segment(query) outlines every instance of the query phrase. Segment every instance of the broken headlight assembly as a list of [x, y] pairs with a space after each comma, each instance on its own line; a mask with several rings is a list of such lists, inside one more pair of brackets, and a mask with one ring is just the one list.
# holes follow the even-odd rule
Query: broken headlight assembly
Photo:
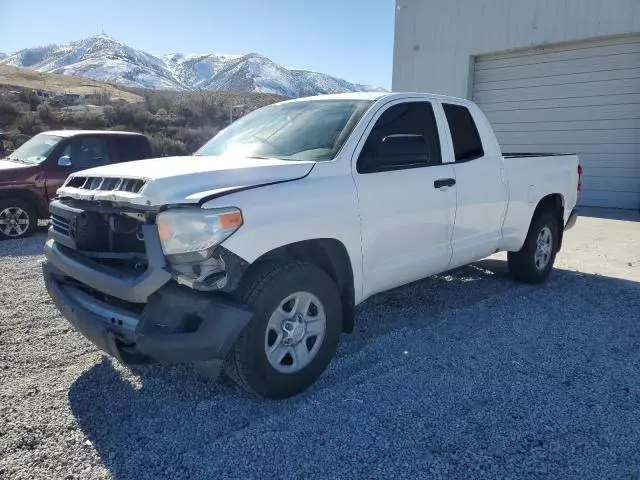
[[202, 262], [211, 256], [213, 250], [243, 225], [243, 219], [241, 211], [234, 207], [214, 209], [186, 208], [179, 208], [167, 210], [158, 214], [156, 221], [159, 236], [165, 256], [170, 264], [181, 264]]

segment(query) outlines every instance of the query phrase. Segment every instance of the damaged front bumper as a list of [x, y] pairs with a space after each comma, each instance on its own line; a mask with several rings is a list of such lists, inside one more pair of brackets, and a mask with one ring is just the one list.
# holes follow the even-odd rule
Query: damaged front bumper
[[59, 310], [75, 328], [100, 349], [126, 363], [139, 363], [151, 361], [178, 363], [187, 363], [224, 359], [252, 316], [251, 310], [220, 294], [195, 291], [187, 287], [176, 284], [167, 268], [155, 229], [150, 229], [144, 234], [149, 264], [142, 274], [126, 274], [95, 262], [51, 238], [46, 242], [43, 272], [48, 292]]

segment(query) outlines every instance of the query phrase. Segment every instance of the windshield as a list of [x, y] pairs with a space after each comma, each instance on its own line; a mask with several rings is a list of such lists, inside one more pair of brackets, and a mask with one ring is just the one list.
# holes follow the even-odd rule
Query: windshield
[[38, 164], [45, 160], [49, 154], [62, 139], [61, 137], [50, 135], [39, 134], [26, 142], [12, 153], [8, 158], [12, 160], [33, 164]]
[[245, 157], [264, 157], [288, 160], [323, 161], [330, 160], [335, 157], [362, 115], [373, 102], [356, 100], [315, 100], [276, 104], [261, 108], [240, 119], [219, 133], [196, 152], [196, 155], [219, 156], [229, 154], [235, 154]]

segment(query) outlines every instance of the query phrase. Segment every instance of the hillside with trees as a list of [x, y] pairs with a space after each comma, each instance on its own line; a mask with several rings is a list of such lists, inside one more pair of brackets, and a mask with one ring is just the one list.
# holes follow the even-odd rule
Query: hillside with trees
[[43, 131], [59, 129], [97, 129], [134, 131], [149, 135], [155, 156], [191, 154], [234, 119], [262, 106], [286, 99], [272, 94], [232, 92], [211, 92], [207, 91], [183, 92], [125, 88], [120, 86], [116, 87], [91, 80], [93, 88], [83, 94], [69, 94], [70, 88], [64, 87], [64, 92], [48, 91], [13, 79], [8, 81], [0, 78], [0, 97], [0, 134], [7, 148], [16, 148], [33, 135]]

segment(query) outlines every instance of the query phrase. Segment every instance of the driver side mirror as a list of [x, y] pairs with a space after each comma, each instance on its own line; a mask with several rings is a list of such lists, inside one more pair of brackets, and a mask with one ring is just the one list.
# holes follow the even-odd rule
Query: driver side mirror
[[58, 163], [57, 161], [58, 166], [65, 167], [70, 167], [72, 166], [71, 157], [67, 155], [63, 155], [58, 158]]

